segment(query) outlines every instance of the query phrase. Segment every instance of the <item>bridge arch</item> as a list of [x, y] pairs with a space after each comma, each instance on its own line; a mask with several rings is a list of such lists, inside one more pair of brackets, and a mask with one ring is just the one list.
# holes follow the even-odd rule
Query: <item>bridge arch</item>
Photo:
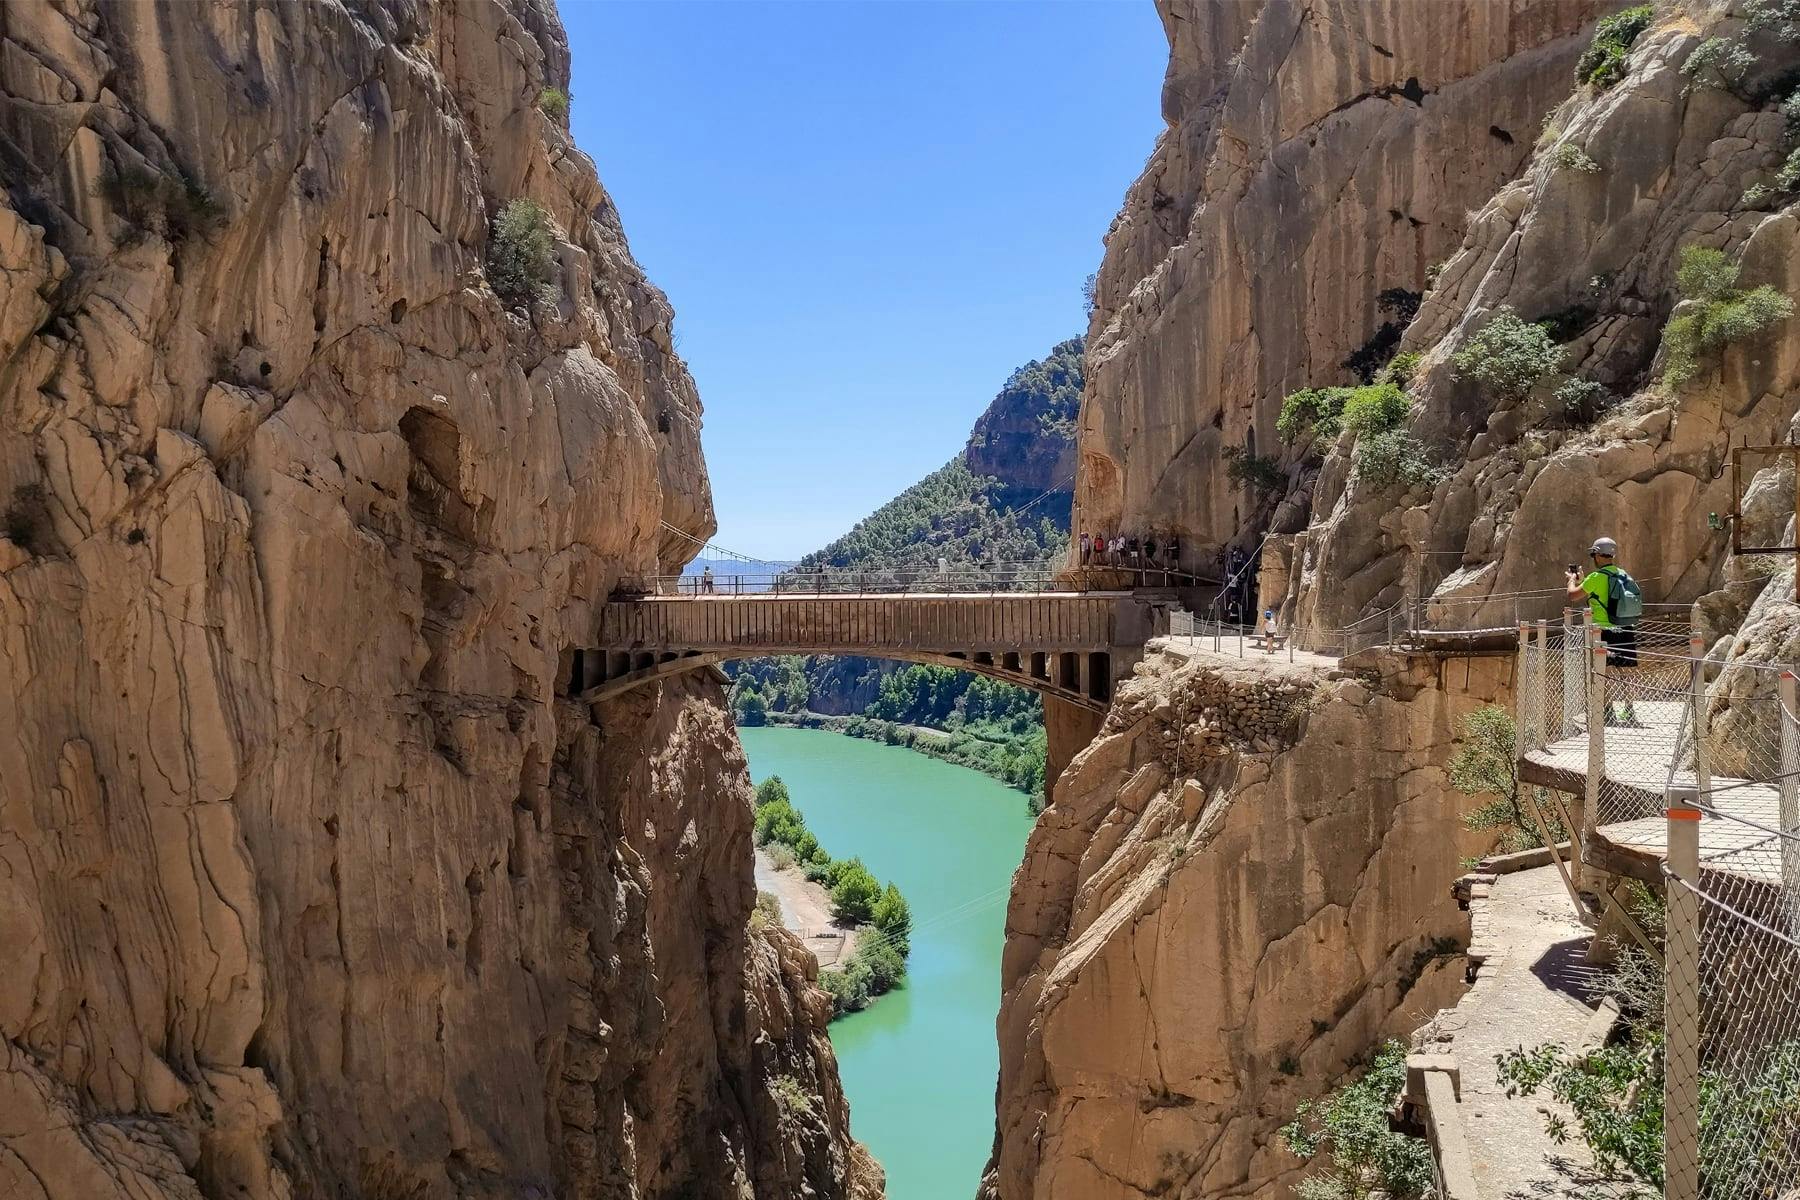
[[585, 703], [605, 702], [633, 689], [695, 670], [758, 657], [835, 654], [948, 667], [986, 676], [1097, 712], [1107, 711], [1116, 677], [1111, 651], [1000, 651], [944, 652], [858, 648], [827, 650], [812, 648], [773, 648], [752, 650], [688, 650], [682, 651], [574, 650], [564, 682], [569, 697]]

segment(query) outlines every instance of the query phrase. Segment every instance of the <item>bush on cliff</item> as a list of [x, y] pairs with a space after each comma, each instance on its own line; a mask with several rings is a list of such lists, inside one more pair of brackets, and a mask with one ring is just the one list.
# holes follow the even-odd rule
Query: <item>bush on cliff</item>
[[1511, 307], [1501, 306], [1479, 332], [1467, 341], [1451, 358], [1459, 377], [1475, 380], [1498, 401], [1521, 401], [1541, 382], [1556, 374], [1562, 366], [1564, 353], [1553, 341], [1548, 330], [1542, 324], [1524, 321]]
[[1379, 1195], [1387, 1200], [1419, 1200], [1433, 1187], [1433, 1162], [1426, 1142], [1391, 1131], [1388, 1118], [1406, 1081], [1406, 1046], [1392, 1039], [1381, 1048], [1364, 1076], [1319, 1100], [1301, 1103], [1292, 1122], [1282, 1128], [1280, 1135], [1294, 1153], [1308, 1161], [1322, 1160], [1321, 1169], [1296, 1188], [1301, 1200], [1368, 1200]]
[[1683, 301], [1665, 327], [1662, 335], [1663, 383], [1668, 388], [1680, 388], [1701, 374], [1705, 361], [1716, 357], [1727, 345], [1757, 337], [1794, 314], [1794, 301], [1767, 284], [1746, 291], [1736, 288], [1741, 267], [1717, 249], [1690, 245], [1681, 252], [1676, 282]]
[[529, 304], [540, 296], [552, 277], [554, 240], [548, 215], [541, 205], [531, 199], [519, 198], [507, 203], [493, 223], [487, 254], [487, 277], [495, 293], [510, 304]]
[[[1516, 726], [1507, 708], [1489, 704], [1470, 713], [1463, 719], [1460, 747], [1447, 768], [1450, 784], [1464, 795], [1492, 797], [1464, 819], [1469, 829], [1496, 832], [1498, 849], [1507, 854], [1543, 845], [1536, 823], [1528, 813], [1516, 769]], [[1568, 835], [1554, 815], [1545, 819], [1553, 837], [1560, 840]]]
[[1576, 81], [1603, 90], [1623, 78], [1629, 50], [1637, 38], [1653, 21], [1653, 6], [1644, 4], [1616, 13], [1597, 22], [1593, 41], [1578, 61], [1576, 68]]

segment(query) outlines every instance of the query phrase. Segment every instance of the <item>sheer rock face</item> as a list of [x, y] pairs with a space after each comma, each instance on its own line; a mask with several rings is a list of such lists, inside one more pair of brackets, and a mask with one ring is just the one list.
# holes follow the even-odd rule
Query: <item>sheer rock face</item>
[[1434, 953], [1468, 933], [1448, 888], [1472, 842], [1442, 775], [1458, 717], [1477, 704], [1507, 697], [1511, 663], [1491, 658], [1446, 671], [1397, 658], [1360, 677], [1152, 654], [1123, 689], [1099, 737], [1073, 760], [1029, 840], [1009, 909], [1000, 1024], [999, 1136], [982, 1195], [998, 1200], [1077, 1195], [1085, 1200], [1286, 1195], [1295, 1164], [1272, 1136], [1300, 1101], [1323, 1090], [1380, 1036], [1410, 1031], [1460, 989], [1459, 960]]
[[1226, 446], [1279, 455], [1275, 423], [1283, 395], [1302, 386], [1355, 382], [1344, 362], [1394, 317], [1378, 303], [1384, 291], [1423, 292], [1427, 269], [1458, 246], [1468, 210], [1482, 204], [1527, 161], [1543, 114], [1568, 92], [1571, 69], [1601, 0], [1334, 0], [1306, 5], [1275, 0], [1230, 4], [1161, 0], [1172, 53], [1162, 100], [1167, 129], [1109, 233], [1089, 338], [1076, 499], [1077, 526], [1177, 532], [1199, 557], [1248, 532], [1254, 500], [1223, 471]]
[[[1664, 10], [1634, 44], [1627, 76], [1606, 90], [1579, 89], [1550, 117], [1543, 148], [1522, 175], [1480, 208], [1401, 344], [1426, 356], [1413, 386], [1413, 431], [1445, 472], [1434, 487], [1370, 487], [1356, 477], [1348, 438], [1330, 452], [1319, 475], [1295, 618], [1332, 628], [1408, 593], [1454, 600], [1475, 624], [1509, 623], [1516, 592], [1558, 588], [1563, 568], [1602, 533], [1620, 541], [1622, 562], [1644, 582], [1647, 600], [1686, 603], [1725, 583], [1729, 540], [1706, 520], [1731, 508], [1730, 444], [1782, 441], [1800, 402], [1800, 320], [1707, 357], [1693, 382], [1675, 391], [1658, 387], [1660, 334], [1676, 303], [1675, 272], [1682, 246], [1718, 247], [1742, 264], [1741, 287], [1766, 284], [1800, 297], [1800, 218], [1792, 204], [1769, 211], [1743, 203], [1746, 188], [1768, 180], [1787, 152], [1775, 81], [1792, 66], [1792, 52], [1754, 34], [1745, 42], [1760, 60], [1735, 91], [1696, 85], [1679, 71], [1692, 49], [1709, 36], [1738, 37], [1743, 25], [1717, 2]], [[1520, 401], [1500, 400], [1457, 373], [1450, 359], [1504, 305], [1531, 321], [1555, 315], [1563, 329], [1564, 369]], [[1569, 374], [1601, 384], [1616, 403], [1589, 429], [1563, 418], [1552, 388]], [[1558, 169], [1555, 147], [1567, 144], [1591, 159], [1596, 170]], [[1739, 613], [1756, 585], [1734, 582]]]
[[[0, 510], [0, 942], [10, 950], [0, 989], [0, 1193], [36, 1199], [253, 1196], [845, 1196], [880, 1183], [853, 1144], [807, 956], [780, 931], [753, 931], [747, 776], [716, 685], [697, 678], [590, 712], [558, 699], [567, 653], [590, 638], [595, 608], [618, 579], [678, 568], [712, 526], [695, 391], [670, 342], [668, 304], [636, 267], [592, 166], [536, 101], [545, 85], [567, 87], [568, 49], [548, 3], [145, 5], [73, 1], [7, 7], [0, 58]], [[541, 203], [555, 230], [553, 279], [531, 311], [504, 309], [483, 274], [492, 214], [515, 196]]]

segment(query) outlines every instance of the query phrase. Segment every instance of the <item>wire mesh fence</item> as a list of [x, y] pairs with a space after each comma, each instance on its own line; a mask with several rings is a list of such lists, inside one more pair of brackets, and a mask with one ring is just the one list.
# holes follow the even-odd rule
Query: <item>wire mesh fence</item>
[[1601, 846], [1660, 858], [1667, 899], [1662, 1057], [1664, 1194], [1672, 1200], [1800, 1200], [1800, 740], [1794, 676], [1771, 664], [1733, 662], [1731, 673], [1719, 676], [1680, 618], [1659, 616], [1641, 627], [1634, 647], [1606, 644], [1600, 633], [1572, 620], [1559, 629], [1534, 624], [1522, 631], [1518, 711], [1520, 758], [1563, 771], [1566, 786], [1582, 788], [1584, 862]]

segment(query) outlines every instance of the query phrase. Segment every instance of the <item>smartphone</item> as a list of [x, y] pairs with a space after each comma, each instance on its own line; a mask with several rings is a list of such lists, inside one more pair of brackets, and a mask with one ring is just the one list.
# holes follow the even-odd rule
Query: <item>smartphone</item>
[[1568, 572], [1572, 574], [1578, 574], [1579, 570], [1578, 565], [1574, 563], [1570, 563], [1567, 567]]

